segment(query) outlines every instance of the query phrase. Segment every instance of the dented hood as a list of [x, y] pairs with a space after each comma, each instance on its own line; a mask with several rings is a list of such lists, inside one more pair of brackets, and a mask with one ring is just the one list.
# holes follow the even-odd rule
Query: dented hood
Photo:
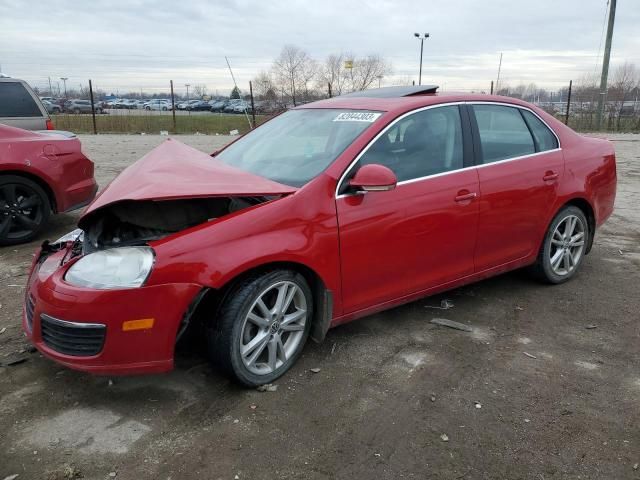
[[284, 185], [225, 164], [202, 152], [173, 139], [168, 139], [132, 165], [127, 168], [105, 188], [83, 214], [85, 216], [107, 205], [124, 200], [161, 200], [226, 196], [250, 196], [287, 194], [296, 191], [295, 187]]

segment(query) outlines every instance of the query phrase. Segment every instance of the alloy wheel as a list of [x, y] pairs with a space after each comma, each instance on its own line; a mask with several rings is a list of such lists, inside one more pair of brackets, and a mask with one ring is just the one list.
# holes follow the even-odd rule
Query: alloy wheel
[[578, 265], [584, 252], [585, 240], [585, 226], [581, 218], [575, 215], [568, 215], [557, 224], [550, 241], [549, 260], [552, 271], [557, 275], [562, 277], [570, 274]]
[[243, 321], [239, 342], [240, 356], [245, 367], [251, 372], [258, 375], [267, 375], [282, 367], [295, 354], [304, 338], [304, 334], [308, 313], [306, 298], [302, 290], [296, 283], [289, 281], [281, 281], [270, 286], [262, 292], [252, 304]]
[[44, 216], [43, 210], [44, 206], [39, 195], [28, 186], [20, 184], [9, 183], [0, 186], [0, 239], [18, 239], [27, 237], [39, 228]]

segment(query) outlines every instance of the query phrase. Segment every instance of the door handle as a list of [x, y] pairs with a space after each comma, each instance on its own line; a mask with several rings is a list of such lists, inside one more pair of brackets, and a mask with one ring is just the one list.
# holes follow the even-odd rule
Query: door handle
[[455, 197], [455, 201], [457, 202], [461, 202], [473, 200], [478, 195], [474, 192], [470, 192], [466, 193], [459, 192], [459, 194]]
[[555, 172], [551, 171], [547, 171], [543, 177], [543, 181], [549, 181], [556, 180], [559, 176], [559, 174]]

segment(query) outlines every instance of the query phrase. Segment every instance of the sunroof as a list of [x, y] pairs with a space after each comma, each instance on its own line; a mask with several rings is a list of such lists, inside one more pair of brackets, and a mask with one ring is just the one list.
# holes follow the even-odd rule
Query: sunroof
[[435, 85], [424, 85], [420, 86], [396, 86], [365, 90], [341, 95], [343, 97], [356, 97], [379, 98], [393, 98], [437, 93], [435, 92], [439, 87]]

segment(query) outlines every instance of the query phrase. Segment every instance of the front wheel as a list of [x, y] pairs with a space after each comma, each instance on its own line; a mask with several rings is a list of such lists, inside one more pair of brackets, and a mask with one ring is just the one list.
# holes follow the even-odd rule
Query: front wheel
[[590, 236], [589, 225], [583, 211], [574, 206], [566, 206], [554, 218], [548, 229], [538, 255], [536, 263], [533, 267], [534, 274], [540, 279], [546, 282], [556, 284], [566, 282], [575, 275], [583, 260]]
[[244, 385], [252, 387], [272, 382], [286, 372], [299, 358], [308, 337], [313, 316], [313, 299], [310, 288], [303, 276], [295, 272], [286, 270], [276, 270], [241, 282], [229, 292], [219, 309], [217, 324], [209, 328], [208, 335], [209, 349], [214, 362]]

